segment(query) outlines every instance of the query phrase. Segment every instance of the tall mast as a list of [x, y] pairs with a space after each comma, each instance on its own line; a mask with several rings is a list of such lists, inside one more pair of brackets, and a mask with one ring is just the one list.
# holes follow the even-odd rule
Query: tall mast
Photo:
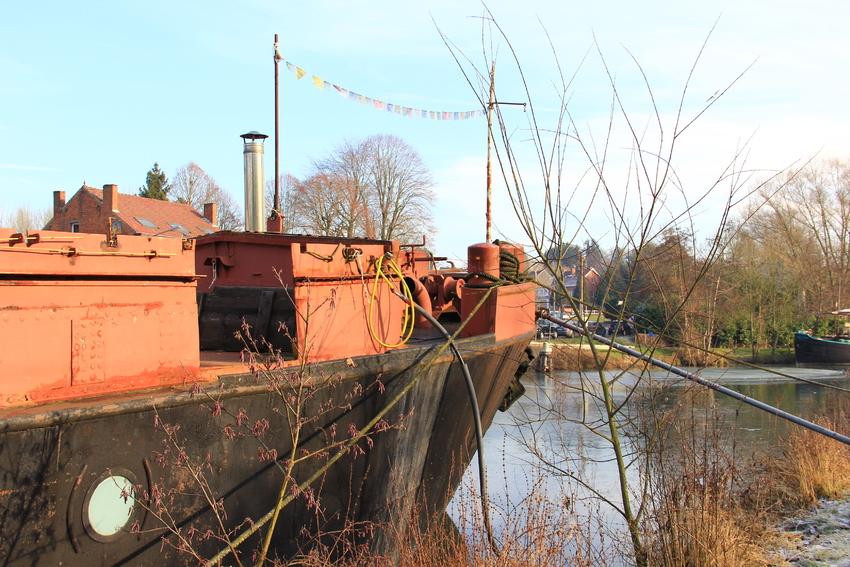
[[487, 154], [487, 177], [486, 182], [487, 186], [486, 205], [486, 242], [492, 243], [492, 162], [493, 136], [492, 116], [494, 108], [498, 105], [521, 105], [525, 109], [526, 103], [498, 102], [495, 95], [495, 84], [494, 80], [495, 72], [495, 61], [493, 61], [491, 68], [489, 101], [487, 107], [488, 137]]
[[492, 115], [495, 104], [495, 88], [494, 84], [495, 64], [493, 60], [490, 75], [490, 92], [489, 101], [487, 109], [488, 134], [487, 155], [486, 194], [486, 243], [492, 242], [492, 148], [493, 144], [492, 121]]
[[274, 147], [275, 155], [274, 159], [275, 165], [274, 192], [273, 215], [278, 214], [280, 209], [279, 174], [279, 62], [280, 58], [279, 49], [279, 36], [275, 33], [274, 40], [274, 98], [275, 96], [274, 107], [275, 114], [274, 123], [274, 135], [275, 143]]

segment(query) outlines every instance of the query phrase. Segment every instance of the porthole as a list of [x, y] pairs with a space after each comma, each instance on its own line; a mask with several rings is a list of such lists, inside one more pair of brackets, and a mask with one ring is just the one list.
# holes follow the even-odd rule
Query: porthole
[[104, 472], [93, 482], [88, 491], [82, 509], [82, 518], [85, 529], [89, 536], [96, 541], [105, 542], [113, 541], [128, 532], [135, 518], [137, 509], [135, 498], [135, 477], [128, 471], [118, 470]]

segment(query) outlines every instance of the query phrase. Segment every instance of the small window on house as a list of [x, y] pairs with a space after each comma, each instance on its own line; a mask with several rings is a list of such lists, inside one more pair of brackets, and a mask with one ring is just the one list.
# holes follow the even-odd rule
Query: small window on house
[[179, 232], [185, 235], [185, 236], [189, 236], [190, 232], [184, 227], [180, 224], [176, 223], [169, 223], [171, 230], [174, 230]]
[[154, 230], [158, 230], [159, 228], [158, 226], [151, 221], [147, 219], [136, 217], [135, 218], [143, 227]]
[[70, 225], [70, 231], [73, 233], [79, 233], [80, 231], [80, 223], [78, 222], [71, 222]]
[[215, 232], [215, 231], [208, 227], [203, 227], [197, 226], [198, 230], [205, 234], [211, 234]]

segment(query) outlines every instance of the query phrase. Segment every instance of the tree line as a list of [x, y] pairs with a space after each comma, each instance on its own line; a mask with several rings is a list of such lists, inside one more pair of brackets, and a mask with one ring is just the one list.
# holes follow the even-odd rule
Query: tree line
[[[821, 314], [850, 306], [850, 160], [824, 159], [806, 165], [760, 185], [747, 204], [729, 222], [720, 242], [700, 242], [697, 234], [680, 226], [664, 231], [659, 239], [644, 244], [641, 248], [615, 248], [602, 256], [603, 285], [597, 296], [599, 304], [614, 312], [621, 301], [643, 329], [698, 346], [749, 347], [754, 349], [792, 346], [794, 330], [811, 327], [816, 332], [827, 332], [834, 321]], [[716, 251], [715, 257], [707, 257], [706, 250]]]
[[36, 230], [40, 229], [46, 225], [52, 217], [53, 211], [51, 207], [35, 208], [28, 205], [23, 205], [12, 211], [6, 211], [0, 207], [0, 227], [10, 228], [17, 232], [22, 233], [28, 230]]
[[[312, 160], [306, 177], [302, 180], [290, 174], [281, 175], [279, 181], [279, 212], [283, 218], [283, 231], [289, 233], [304, 233], [326, 236], [361, 237], [408, 242], [421, 242], [423, 236], [432, 237], [436, 231], [432, 210], [435, 200], [431, 172], [415, 149], [399, 138], [389, 135], [377, 135], [361, 140], [347, 140], [334, 146], [326, 155]], [[223, 230], [243, 230], [244, 218], [240, 202], [199, 165], [191, 161], [177, 169], [170, 181], [158, 162], [146, 173], [145, 182], [138, 190], [137, 196], [189, 204], [201, 214], [206, 203], [217, 203], [218, 227]], [[0, 209], [0, 226], [7, 226], [19, 231], [42, 228], [51, 218], [52, 209], [35, 209], [25, 206], [9, 214]], [[266, 182], [265, 195], [266, 210], [269, 214], [274, 206], [274, 179]]]
[[[280, 175], [279, 184], [279, 211], [283, 219], [283, 232], [346, 237], [362, 237], [409, 242], [420, 241], [423, 235], [432, 236], [435, 231], [432, 209], [435, 198], [432, 191], [433, 181], [429, 170], [416, 150], [397, 137], [377, 134], [364, 140], [347, 140], [337, 145], [326, 155], [312, 161], [307, 177], [301, 181], [291, 174]], [[139, 196], [188, 203], [201, 213], [205, 203], [216, 203], [218, 207], [218, 226], [224, 230], [241, 230], [244, 225], [244, 218], [238, 202], [196, 163], [190, 162], [177, 170], [171, 183], [157, 164], [148, 172], [145, 183], [139, 190]], [[266, 182], [265, 193], [266, 210], [270, 213], [274, 206], [274, 180]]]
[[[363, 140], [347, 140], [337, 145], [323, 157], [313, 160], [307, 177], [301, 181], [291, 175], [282, 175], [278, 182], [280, 209], [284, 223], [284, 232], [347, 237], [360, 237], [407, 242], [420, 242], [423, 235], [430, 237], [436, 232], [432, 210], [435, 198], [431, 173], [416, 150], [399, 138], [388, 135], [376, 135]], [[266, 209], [271, 210], [273, 206], [274, 180], [266, 183]]]
[[238, 230], [244, 226], [244, 220], [240, 206], [234, 197], [217, 183], [214, 178], [204, 171], [199, 165], [191, 161], [178, 168], [170, 184], [165, 173], [157, 163], [147, 172], [145, 184], [139, 188], [138, 195], [142, 197], [163, 200], [173, 200], [177, 202], [189, 204], [198, 212], [203, 213], [204, 203], [217, 203], [217, 226], [223, 230]]

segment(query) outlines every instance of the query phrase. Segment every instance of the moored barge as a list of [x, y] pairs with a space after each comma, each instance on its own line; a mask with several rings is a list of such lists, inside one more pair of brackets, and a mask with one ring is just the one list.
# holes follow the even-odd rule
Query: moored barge
[[805, 331], [796, 331], [794, 338], [795, 359], [797, 366], [845, 366], [850, 365], [850, 336], [840, 336], [816, 337]]
[[288, 558], [309, 548], [317, 537], [347, 536], [377, 553], [388, 553], [388, 525], [396, 532], [418, 528], [444, 509], [476, 449], [472, 410], [459, 364], [438, 332], [411, 311], [411, 301], [423, 306], [452, 333], [473, 379], [484, 427], [489, 425], [519, 372], [528, 364], [527, 345], [535, 333], [534, 284], [507, 282], [498, 266], [500, 252], [521, 256], [521, 250], [490, 244], [470, 246], [468, 272], [439, 269], [428, 253], [395, 242], [254, 232], [221, 232], [191, 240], [38, 231], [21, 234], [0, 230], [0, 566], [192, 565], [224, 556], [223, 564], [233, 564], [233, 553], [252, 563], [266, 545], [269, 557]]

